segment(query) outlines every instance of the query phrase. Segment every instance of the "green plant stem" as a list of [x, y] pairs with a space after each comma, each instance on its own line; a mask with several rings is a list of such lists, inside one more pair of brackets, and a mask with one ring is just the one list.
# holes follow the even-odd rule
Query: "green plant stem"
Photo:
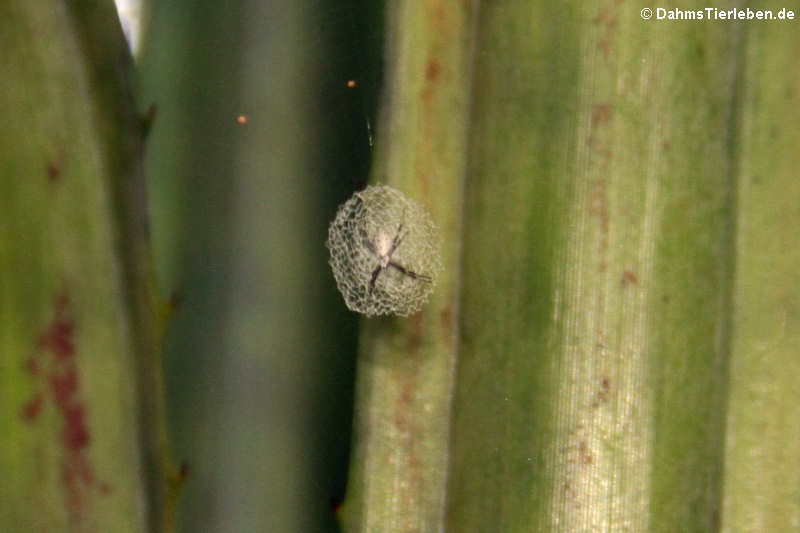
[[387, 20], [392, 22], [387, 43], [388, 75], [376, 143], [376, 152], [371, 182], [391, 184], [429, 208], [442, 234], [444, 273], [426, 309], [407, 319], [384, 318], [364, 320], [358, 367], [354, 466], [342, 515], [346, 532], [416, 531], [439, 532], [443, 526], [450, 414], [457, 336], [464, 170], [466, 162], [466, 132], [474, 9], [471, 3], [449, 1], [434, 3], [396, 1], [387, 6]]
[[[800, 211], [800, 181], [796, 178], [800, 160], [797, 149], [800, 144], [798, 101], [800, 82], [797, 53], [798, 39], [796, 23], [748, 24], [746, 52], [746, 82], [743, 97], [740, 176], [738, 187], [736, 258], [733, 329], [728, 403], [722, 531], [792, 531], [800, 521], [800, 478], [797, 467], [800, 450], [800, 363], [800, 314], [796, 303], [800, 301], [799, 254], [796, 244]], [[783, 7], [777, 1], [757, 8], [778, 10]]]
[[102, 141], [110, 171], [114, 205], [119, 231], [117, 249], [123, 265], [125, 295], [131, 315], [133, 339], [137, 356], [137, 381], [139, 386], [141, 443], [147, 483], [149, 522], [152, 531], [173, 531], [175, 527], [175, 487], [171, 487], [169, 479], [178, 474], [170, 459], [167, 428], [162, 355], [164, 330], [170, 317], [161, 310], [170, 304], [160, 301], [156, 287], [149, 238], [146, 182], [143, 168], [145, 135], [149, 126], [137, 110], [134, 99], [134, 65], [127, 44], [123, 38], [113, 3], [102, 0], [85, 0], [71, 4], [71, 13], [86, 62], [92, 96], [100, 108], [111, 114], [95, 114], [95, 126]]
[[517, 1], [482, 4], [475, 83], [468, 191], [462, 324], [464, 340], [459, 354], [447, 526], [452, 531], [709, 531], [718, 515], [732, 280], [735, 171], [741, 29], [734, 26], [659, 25], [645, 22], [631, 6], [572, 3], [546, 6]]

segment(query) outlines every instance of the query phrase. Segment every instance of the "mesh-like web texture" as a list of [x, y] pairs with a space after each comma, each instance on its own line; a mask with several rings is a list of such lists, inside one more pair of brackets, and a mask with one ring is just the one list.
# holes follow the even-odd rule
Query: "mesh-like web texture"
[[341, 206], [329, 228], [329, 235], [326, 244], [331, 253], [330, 262], [337, 285], [349, 309], [371, 316], [390, 314], [408, 316], [417, 312], [427, 302], [442, 269], [440, 257], [440, 243], [438, 231], [430, 216], [421, 205], [407, 198], [400, 192], [388, 186], [368, 186], [365, 190], [357, 192]]

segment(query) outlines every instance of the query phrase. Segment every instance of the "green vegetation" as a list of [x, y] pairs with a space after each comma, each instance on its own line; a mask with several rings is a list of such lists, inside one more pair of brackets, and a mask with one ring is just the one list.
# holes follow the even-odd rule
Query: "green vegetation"
[[[619, 3], [397, 1], [380, 8], [354, 1], [345, 4], [192, 0], [156, 4], [138, 73], [127, 51], [111, 1], [13, 2], [0, 7], [0, 351], [0, 530], [4, 532], [336, 531], [359, 533], [793, 531], [800, 520], [800, 253], [796, 244], [800, 218], [800, 77], [798, 21], [644, 21], [637, 7]], [[370, 150], [365, 125], [375, 125], [370, 182], [390, 184], [429, 210], [441, 233], [443, 271], [428, 305], [410, 318], [361, 318], [358, 324], [335, 291], [324, 242], [337, 205], [361, 185], [360, 157]], [[353, 444], [346, 498], [339, 508], [344, 482], [354, 394]], [[381, 46], [385, 58], [377, 121], [372, 114]], [[167, 417], [175, 455], [189, 466], [176, 470], [167, 449]], [[181, 304], [168, 330], [169, 301]], [[153, 221], [153, 262], [147, 220]]]

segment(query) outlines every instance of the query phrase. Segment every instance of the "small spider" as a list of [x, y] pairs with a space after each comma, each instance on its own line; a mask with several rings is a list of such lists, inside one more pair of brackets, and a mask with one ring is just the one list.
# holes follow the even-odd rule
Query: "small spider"
[[385, 270], [392, 268], [404, 275], [416, 280], [431, 283], [431, 277], [426, 275], [417, 273], [403, 266], [392, 259], [393, 254], [401, 244], [406, 235], [403, 231], [403, 224], [400, 224], [394, 237], [391, 237], [386, 233], [379, 231], [375, 239], [374, 243], [365, 238], [364, 242], [367, 247], [375, 256], [379, 262], [372, 272], [369, 284], [369, 294], [371, 295], [374, 289], [378, 276]]

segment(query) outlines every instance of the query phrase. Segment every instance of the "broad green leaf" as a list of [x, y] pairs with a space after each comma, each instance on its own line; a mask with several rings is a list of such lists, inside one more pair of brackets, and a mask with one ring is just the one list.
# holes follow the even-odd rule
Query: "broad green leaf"
[[165, 447], [156, 352], [156, 322], [149, 273], [140, 157], [143, 129], [130, 97], [130, 60], [112, 2], [11, 2], [0, 7], [0, 76], [4, 81], [0, 99], [0, 252], [0, 477], [0, 529], [9, 532], [50, 531], [104, 531], [139, 532], [160, 530], [163, 518]]

